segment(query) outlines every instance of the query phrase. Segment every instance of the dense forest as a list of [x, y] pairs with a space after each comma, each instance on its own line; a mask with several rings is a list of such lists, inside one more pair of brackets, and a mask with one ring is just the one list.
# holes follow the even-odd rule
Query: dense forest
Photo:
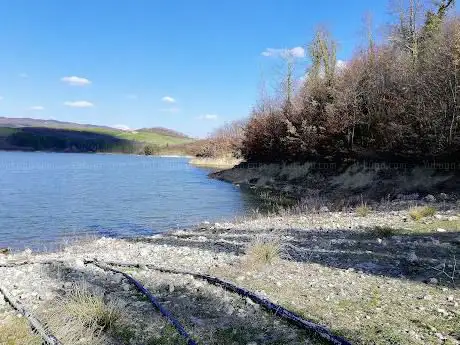
[[310, 64], [300, 86], [296, 86], [294, 58], [286, 57], [286, 72], [283, 77], [281, 90], [273, 94], [262, 93], [261, 97], [248, 120], [228, 125], [214, 134], [200, 154], [207, 156], [231, 150], [237, 155], [243, 156], [247, 161], [272, 162], [306, 161], [312, 159], [334, 159], [341, 160], [370, 158], [374, 159], [417, 160], [428, 158], [454, 159], [460, 155], [460, 17], [448, 13], [453, 9], [454, 0], [421, 3], [414, 0], [407, 0], [406, 5], [395, 8], [396, 20], [388, 26], [386, 37], [377, 40], [369, 24], [366, 37], [367, 44], [358, 50], [352, 58], [343, 63], [337, 63], [337, 43], [325, 29], [318, 30], [308, 49]]

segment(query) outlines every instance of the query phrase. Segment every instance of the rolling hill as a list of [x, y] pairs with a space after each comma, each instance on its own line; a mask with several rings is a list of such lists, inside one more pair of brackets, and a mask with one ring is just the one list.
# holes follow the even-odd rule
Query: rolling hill
[[141, 152], [146, 145], [154, 146], [157, 150], [171, 146], [187, 144], [196, 140], [184, 134], [168, 129], [159, 127], [136, 130], [122, 130], [106, 126], [100, 126], [88, 124], [82, 124], [52, 120], [44, 120], [25, 118], [12, 118], [0, 117], [0, 150], [25, 150], [29, 151], [38, 150], [65, 152], [113, 152], [134, 153]]

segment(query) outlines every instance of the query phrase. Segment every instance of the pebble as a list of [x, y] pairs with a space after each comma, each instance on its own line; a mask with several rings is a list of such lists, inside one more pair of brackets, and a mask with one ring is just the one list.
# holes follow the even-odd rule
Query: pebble
[[440, 199], [443, 200], [447, 200], [449, 198], [447, 194], [445, 193], [440, 193], [439, 196]]
[[433, 195], [429, 194], [426, 196], [425, 196], [424, 200], [428, 202], [435, 202], [436, 200], [436, 199]]
[[442, 233], [446, 232], [446, 230], [442, 228], [437, 228], [437, 232], [441, 232]]
[[75, 259], [74, 262], [73, 261], [75, 267], [77, 268], [81, 268], [85, 267], [84, 261], [80, 259]]
[[415, 253], [414, 251], [411, 251], [408, 256], [408, 258], [407, 258], [409, 262], [414, 262], [418, 261], [418, 257]]
[[448, 316], [448, 312], [444, 309], [441, 308], [437, 309], [437, 312], [443, 314], [444, 316]]
[[119, 273], [115, 273], [117, 274], [114, 274], [113, 279], [114, 282], [119, 284], [120, 283], [121, 283], [123, 279], [123, 275]]
[[438, 283], [438, 279], [436, 278], [429, 278], [428, 280], [428, 284], [435, 285], [439, 284]]

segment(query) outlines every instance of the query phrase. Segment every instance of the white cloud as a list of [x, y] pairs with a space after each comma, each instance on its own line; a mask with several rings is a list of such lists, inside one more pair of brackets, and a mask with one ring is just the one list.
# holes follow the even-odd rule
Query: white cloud
[[36, 105], [38, 106], [33, 106], [29, 107], [29, 110], [37, 111], [41, 111], [45, 109], [43, 106]]
[[20, 72], [19, 77], [25, 79], [29, 77], [30, 76], [26, 73], [21, 73]]
[[118, 124], [114, 125], [111, 127], [125, 131], [132, 131], [132, 130], [129, 126], [121, 124]]
[[206, 115], [202, 115], [198, 117], [197, 118], [197, 119], [202, 120], [208, 120], [212, 121], [217, 120], [218, 116], [219, 115], [213, 114], [204, 114]]
[[166, 108], [160, 109], [161, 112], [176, 113], [177, 113], [181, 111], [181, 109], [176, 107], [172, 107], [170, 108]]
[[85, 86], [91, 84], [91, 81], [85, 78], [74, 76], [68, 76], [70, 77], [65, 77], [61, 78], [61, 81], [67, 83], [68, 85], [75, 86]]
[[64, 105], [75, 108], [87, 108], [94, 107], [94, 104], [88, 101], [66, 101], [68, 102], [64, 102]]
[[286, 58], [290, 57], [295, 58], [304, 58], [306, 53], [305, 54], [305, 49], [299, 46], [289, 49], [282, 49], [268, 48], [263, 52], [261, 54], [262, 56], [269, 57], [279, 57]]
[[173, 97], [169, 96], [164, 96], [161, 100], [166, 103], [176, 103], [176, 101]]

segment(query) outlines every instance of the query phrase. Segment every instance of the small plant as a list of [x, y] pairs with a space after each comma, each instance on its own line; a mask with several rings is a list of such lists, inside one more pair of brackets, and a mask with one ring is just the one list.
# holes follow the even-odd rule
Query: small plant
[[388, 226], [375, 226], [373, 229], [373, 233], [378, 237], [388, 237], [392, 236], [396, 234], [396, 229], [392, 228]]
[[157, 145], [153, 144], [147, 144], [146, 146], [145, 144], [143, 151], [144, 155], [148, 156], [153, 155], [155, 155], [159, 153], [160, 149], [161, 148]]
[[371, 211], [370, 207], [368, 206], [366, 205], [368, 204], [363, 203], [362, 205], [356, 208], [356, 214], [361, 217], [365, 217], [369, 215]]
[[23, 344], [26, 345], [41, 345], [42, 343], [41, 337], [33, 333], [26, 319], [24, 318], [13, 317], [9, 317], [9, 318], [2, 320], [0, 324], [0, 344], [11, 345]]
[[278, 241], [271, 239], [265, 239], [259, 238], [250, 245], [247, 251], [247, 255], [250, 260], [255, 263], [260, 264], [271, 264], [279, 259], [280, 253], [280, 245]]
[[412, 208], [409, 210], [409, 214], [412, 219], [417, 221], [422, 219], [426, 217], [431, 217], [435, 215], [436, 213], [436, 209], [432, 207], [427, 206], [425, 207], [416, 207]]
[[[70, 292], [65, 296], [57, 300], [55, 304], [50, 308], [47, 320], [48, 325], [58, 339], [65, 343], [73, 344], [75, 342], [86, 345], [103, 344], [105, 336], [104, 333], [114, 329], [117, 322], [121, 317], [121, 313], [116, 305], [110, 302], [105, 302], [102, 293], [97, 291], [90, 291], [86, 284], [75, 284]], [[78, 339], [83, 339], [86, 341], [82, 342]]]

